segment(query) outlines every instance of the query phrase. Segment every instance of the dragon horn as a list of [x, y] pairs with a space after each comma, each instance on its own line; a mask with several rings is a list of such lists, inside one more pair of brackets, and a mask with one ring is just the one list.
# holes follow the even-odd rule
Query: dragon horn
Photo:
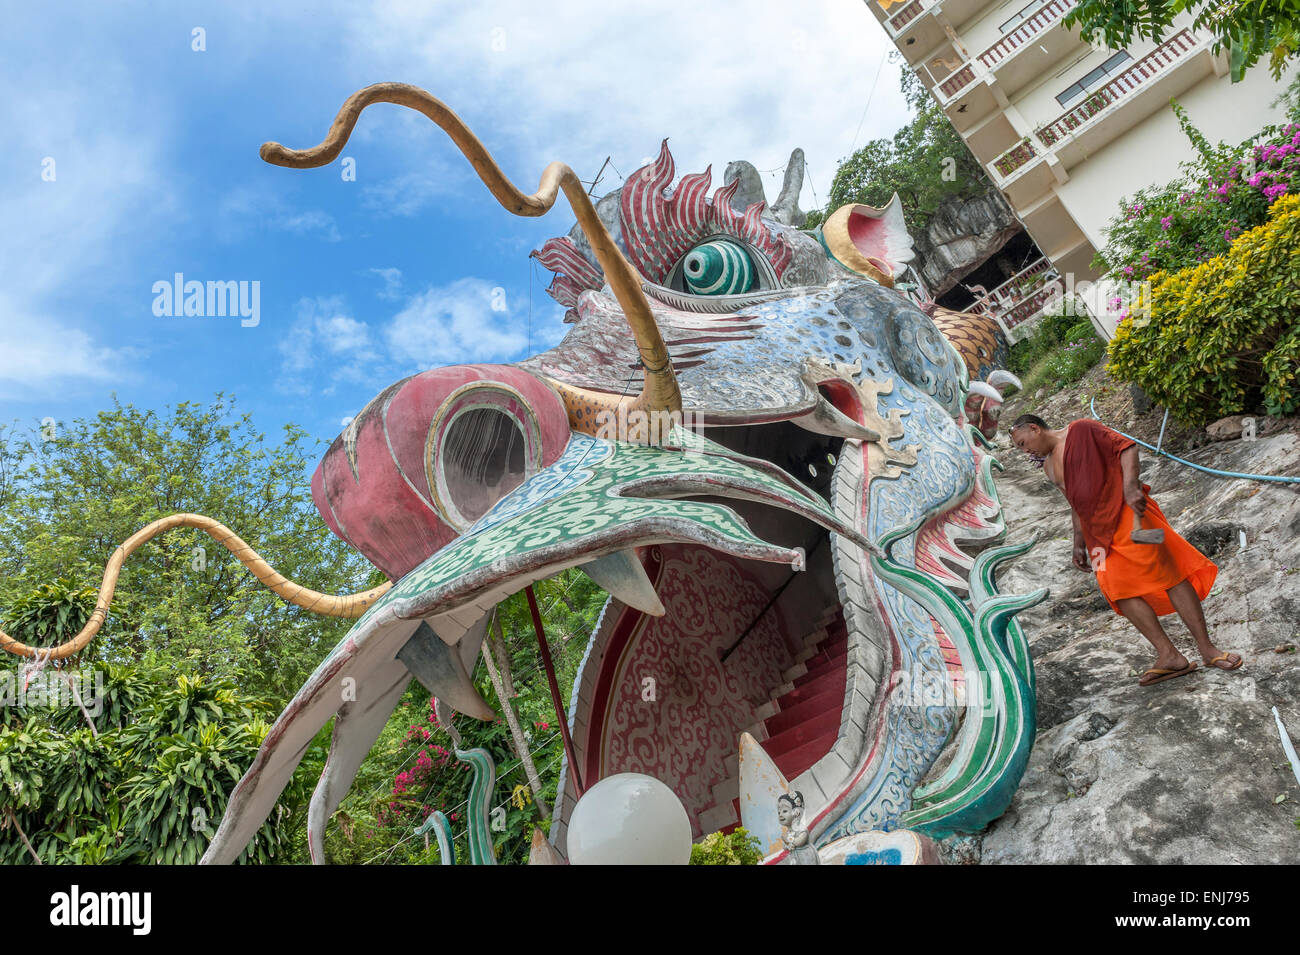
[[323, 142], [306, 150], [291, 150], [274, 141], [263, 144], [259, 153], [266, 162], [292, 168], [313, 168], [327, 164], [337, 157], [351, 133], [361, 112], [372, 103], [392, 103], [419, 111], [447, 133], [500, 204], [514, 215], [538, 217], [553, 207], [559, 190], [563, 190], [632, 330], [645, 371], [644, 388], [632, 407], [649, 412], [681, 412], [681, 395], [664, 341], [641, 286], [641, 279], [613, 241], [574, 171], [564, 163], [552, 162], [543, 171], [537, 193], [525, 196], [504, 174], [478, 138], [453, 111], [426, 91], [414, 85], [388, 82], [371, 85], [356, 92], [343, 104]]
[[177, 527], [190, 527], [202, 530], [237, 557], [262, 584], [288, 602], [318, 614], [348, 618], [360, 617], [374, 601], [391, 587], [390, 581], [368, 591], [347, 595], [328, 595], [306, 588], [283, 577], [230, 529], [216, 520], [199, 514], [178, 513], [157, 520], [141, 529], [116, 548], [107, 563], [98, 594], [95, 608], [83, 629], [74, 637], [49, 650], [28, 646], [0, 631], [0, 648], [22, 657], [48, 656], [48, 660], [62, 660], [84, 649], [99, 631], [106, 617], [121, 569], [127, 557], [153, 537]]

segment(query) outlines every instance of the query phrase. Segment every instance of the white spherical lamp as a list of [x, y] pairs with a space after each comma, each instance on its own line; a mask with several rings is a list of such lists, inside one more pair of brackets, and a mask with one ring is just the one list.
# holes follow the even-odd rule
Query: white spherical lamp
[[576, 865], [683, 865], [689, 863], [692, 843], [690, 821], [683, 805], [670, 788], [659, 780], [643, 774], [624, 773], [605, 777], [587, 790], [574, 808], [568, 826], [567, 841], [569, 861]]

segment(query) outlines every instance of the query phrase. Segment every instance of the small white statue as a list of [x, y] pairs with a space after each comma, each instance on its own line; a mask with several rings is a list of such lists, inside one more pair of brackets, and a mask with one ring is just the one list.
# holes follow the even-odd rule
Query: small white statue
[[786, 864], [795, 865], [820, 865], [820, 860], [816, 848], [812, 845], [809, 832], [803, 824], [804, 798], [799, 791], [792, 791], [778, 796], [777, 805], [778, 821], [785, 831], [782, 836], [782, 843], [788, 854]]

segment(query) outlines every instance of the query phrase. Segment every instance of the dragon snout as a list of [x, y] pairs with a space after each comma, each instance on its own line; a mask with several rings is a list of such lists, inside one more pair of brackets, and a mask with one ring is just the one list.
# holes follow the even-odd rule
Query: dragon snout
[[395, 383], [368, 403], [331, 446], [312, 477], [313, 500], [329, 528], [395, 581], [467, 530], [502, 497], [561, 456], [570, 435], [567, 411], [557, 394], [538, 377], [517, 367], [498, 365], [459, 365], [430, 370]]

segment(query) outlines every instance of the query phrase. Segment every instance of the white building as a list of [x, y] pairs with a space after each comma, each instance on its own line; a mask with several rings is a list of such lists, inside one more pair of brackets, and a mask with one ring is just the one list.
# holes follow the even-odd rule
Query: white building
[[[1283, 120], [1283, 107], [1272, 105], [1286, 86], [1270, 79], [1265, 62], [1251, 69], [1240, 84], [1230, 83], [1226, 53], [1211, 54], [1212, 37], [1191, 28], [1191, 16], [1180, 15], [1161, 43], [1135, 40], [1126, 50], [1094, 48], [1060, 22], [1075, 3], [1065, 0], [865, 0], [870, 9], [1002, 191], [1045, 257], [989, 294], [1010, 329], [1030, 321], [1053, 292], [1048, 285], [1054, 273], [1077, 284], [1099, 279], [1089, 263], [1104, 244], [1103, 228], [1119, 213], [1120, 200], [1141, 188], [1170, 181], [1195, 153], [1168, 104], [1175, 97], [1211, 143], [1244, 141], [1266, 124]], [[1105, 317], [1104, 291], [1086, 298], [1109, 334], [1115, 319]]]

